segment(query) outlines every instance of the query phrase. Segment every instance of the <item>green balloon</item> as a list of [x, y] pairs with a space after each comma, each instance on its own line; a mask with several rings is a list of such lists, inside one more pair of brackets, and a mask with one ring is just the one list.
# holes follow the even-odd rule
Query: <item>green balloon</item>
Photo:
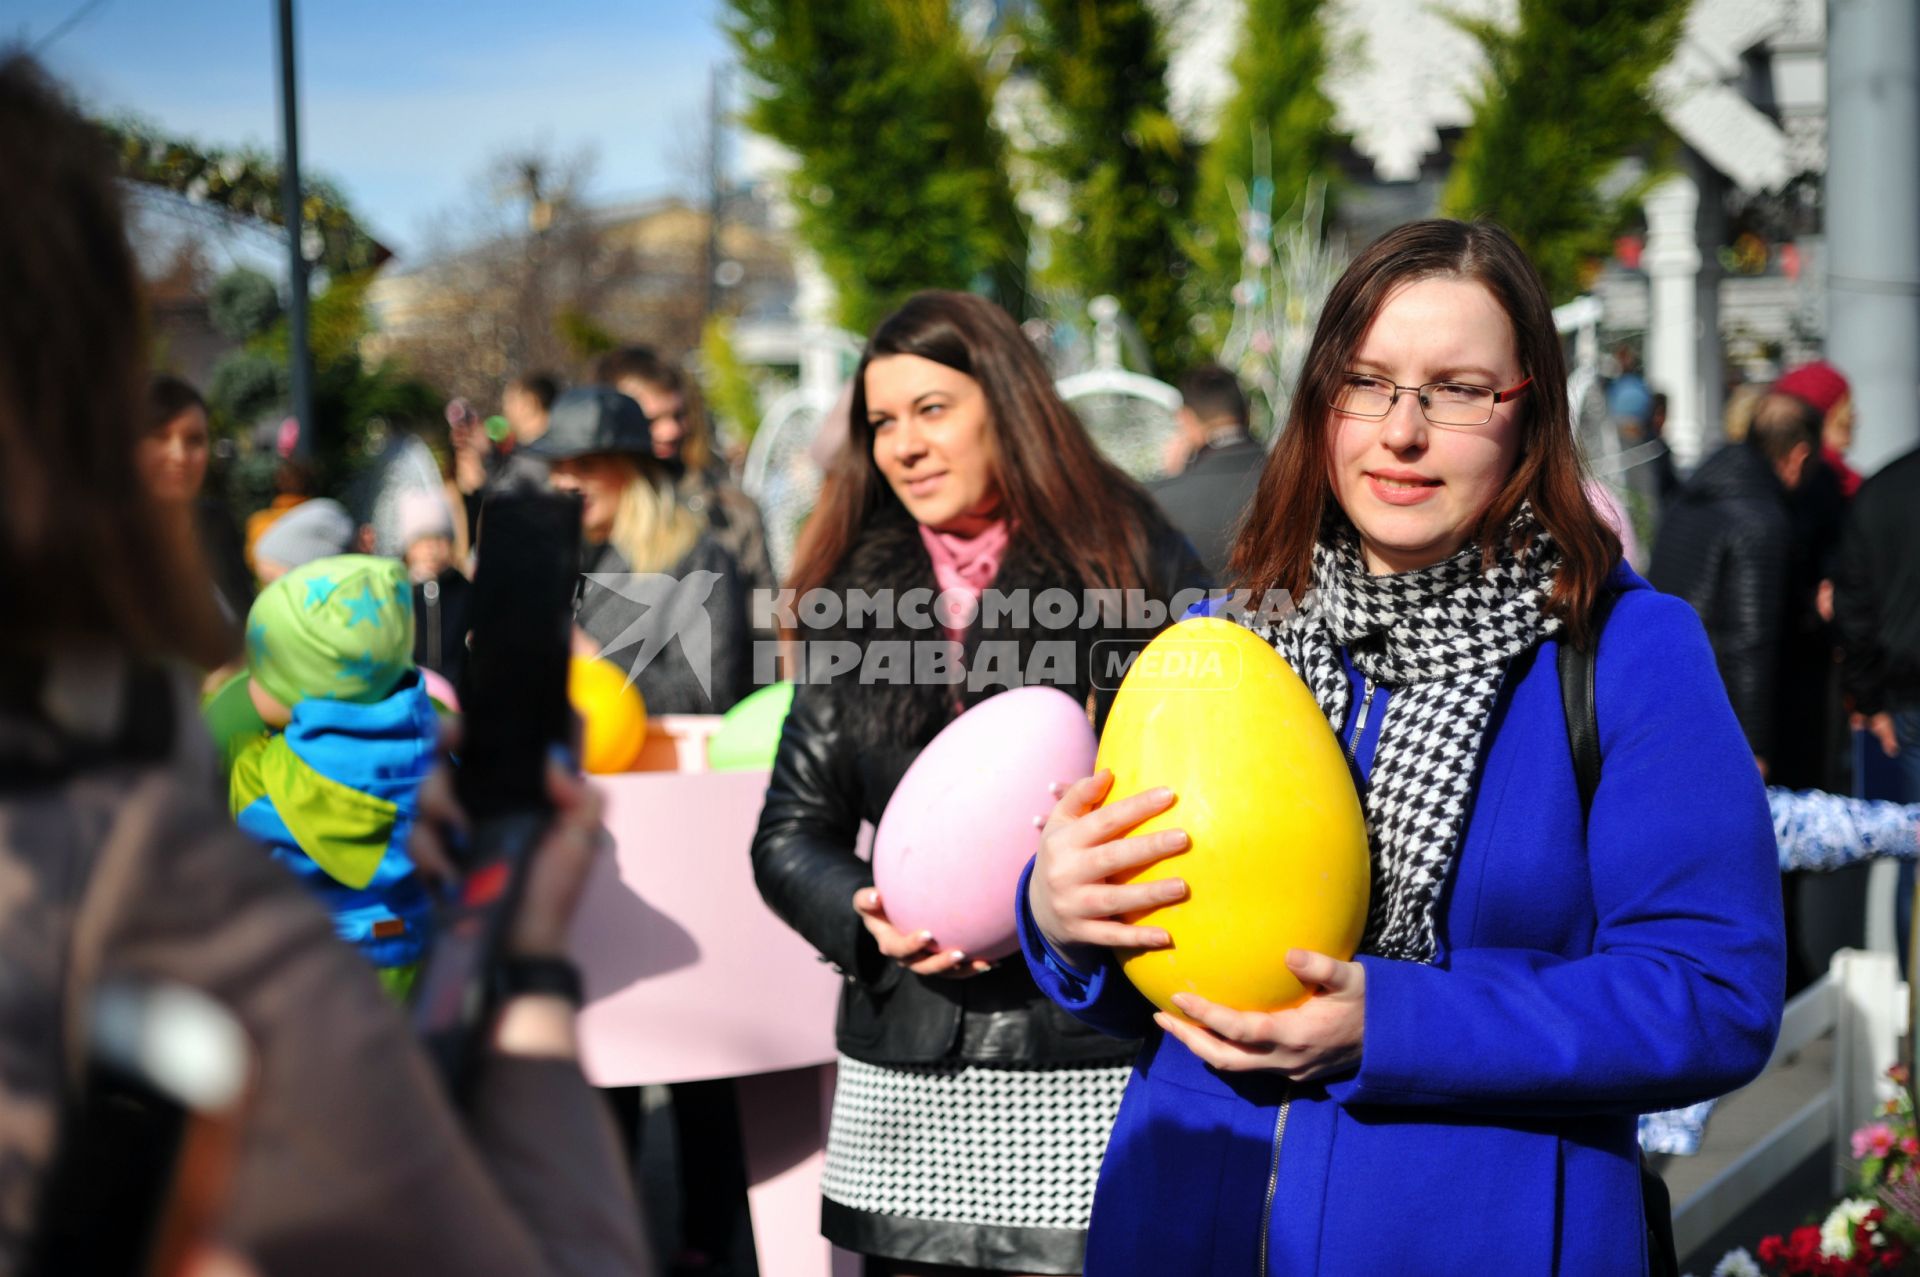
[[233, 677], [202, 700], [202, 713], [216, 744], [223, 776], [230, 771], [235, 760], [248, 744], [270, 733], [270, 729], [260, 717], [248, 692], [248, 675], [243, 672]]
[[740, 701], [724, 715], [721, 727], [708, 741], [709, 769], [716, 771], [771, 770], [784, 722], [793, 701], [794, 685], [790, 682], [780, 682], [762, 688]]

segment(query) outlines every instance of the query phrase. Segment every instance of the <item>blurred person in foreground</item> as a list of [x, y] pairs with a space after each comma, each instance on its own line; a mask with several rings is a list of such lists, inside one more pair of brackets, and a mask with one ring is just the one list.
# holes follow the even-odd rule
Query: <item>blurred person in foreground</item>
[[149, 490], [163, 507], [186, 514], [193, 525], [221, 612], [237, 629], [253, 599], [252, 583], [239, 530], [225, 504], [203, 496], [210, 455], [210, 426], [205, 400], [192, 385], [178, 377], [160, 373], [149, 380], [147, 428], [138, 448], [139, 468]]
[[1176, 412], [1177, 436], [1186, 461], [1178, 473], [1148, 486], [1150, 492], [1176, 528], [1188, 537], [1200, 555], [1209, 576], [1220, 580], [1234, 534], [1254, 493], [1267, 451], [1249, 435], [1247, 397], [1233, 373], [1217, 365], [1204, 365], [1187, 374], [1180, 382], [1182, 405]]
[[[20, 185], [0, 207], [0, 276], [12, 282], [12, 304], [0, 312], [0, 598], [33, 600], [0, 628], [0, 880], [9, 884], [0, 936], [0, 1080], [9, 1118], [0, 1128], [0, 1272], [17, 1268], [54, 1157], [63, 1098], [78, 1074], [72, 1048], [85, 999], [97, 980], [120, 975], [173, 981], [201, 990], [233, 1010], [252, 1040], [257, 1070], [218, 1239], [265, 1274], [620, 1274], [648, 1271], [635, 1208], [599, 1104], [578, 1070], [573, 1006], [555, 994], [510, 997], [495, 1025], [473, 1117], [465, 1128], [399, 1012], [306, 892], [229, 824], [216, 801], [213, 758], [180, 666], [221, 662], [228, 644], [189, 527], [167, 516], [134, 462], [144, 422], [141, 299], [110, 156], [99, 135], [31, 59], [0, 57], [0, 164]], [[548, 783], [559, 816], [540, 848], [508, 950], [525, 959], [559, 958], [596, 842], [599, 796], [556, 766]]]
[[[717, 454], [709, 423], [683, 374], [647, 346], [623, 347], [600, 357], [593, 371], [597, 383], [612, 387], [636, 401], [648, 418], [653, 457], [669, 469], [679, 500], [687, 509], [706, 520], [715, 539], [738, 563], [747, 597], [757, 590], [773, 591], [777, 585], [771, 563], [762, 514], [757, 504], [731, 479], [725, 460]], [[771, 630], [755, 637], [772, 638]]]

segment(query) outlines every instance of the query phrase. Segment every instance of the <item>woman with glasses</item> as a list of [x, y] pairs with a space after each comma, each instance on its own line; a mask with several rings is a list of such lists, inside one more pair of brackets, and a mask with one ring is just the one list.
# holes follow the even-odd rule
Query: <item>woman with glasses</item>
[[[1106, 875], [1184, 851], [1179, 831], [1128, 838], [1132, 826], [1180, 802], [1165, 790], [1112, 795], [1102, 774], [1065, 791], [1022, 890], [1023, 949], [1039, 984], [1062, 1006], [1108, 1032], [1145, 1037], [1108, 1149], [1092, 1215], [1087, 1271], [1102, 1274], [1641, 1274], [1652, 1256], [1635, 1116], [1734, 1090], [1765, 1066], [1778, 1028], [1783, 974], [1781, 907], [1766, 801], [1697, 619], [1683, 603], [1657, 594], [1620, 562], [1618, 540], [1586, 501], [1569, 415], [1564, 357], [1539, 275], [1507, 235], [1491, 225], [1428, 220], [1390, 232], [1354, 262], [1328, 298], [1290, 414], [1231, 560], [1238, 585], [1315, 601], [1263, 633], [1310, 688], [1354, 762], [1373, 862], [1370, 912], [1355, 960], [1294, 949], [1280, 956], [1312, 993], [1294, 1008], [1264, 1013], [1178, 994], [1179, 1017], [1155, 1012], [1121, 977], [1115, 947], [1164, 947], [1178, 938], [1120, 917], [1161, 902], [1162, 884], [1113, 885]], [[1600, 771], [1589, 800], [1579, 786], [1559, 670], [1562, 646], [1590, 655]]]

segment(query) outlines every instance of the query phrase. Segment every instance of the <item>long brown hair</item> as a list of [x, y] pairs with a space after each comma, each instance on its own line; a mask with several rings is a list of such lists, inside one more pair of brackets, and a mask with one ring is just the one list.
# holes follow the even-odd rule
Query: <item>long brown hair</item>
[[917, 355], [965, 374], [980, 384], [987, 404], [989, 440], [1006, 515], [1019, 536], [1040, 549], [1085, 588], [1143, 589], [1147, 581], [1147, 528], [1154, 514], [1146, 492], [1098, 452], [1081, 424], [1057, 393], [1037, 352], [1005, 311], [979, 296], [949, 291], [925, 291], [915, 294], [877, 327], [855, 372], [847, 439], [803, 538], [790, 583], [800, 592], [823, 585], [876, 517], [907, 514], [874, 461], [864, 386], [865, 370], [874, 359], [896, 355]]
[[40, 659], [73, 641], [99, 641], [138, 655], [217, 665], [232, 652], [238, 632], [221, 622], [188, 511], [163, 511], [140, 477], [135, 453], [149, 422], [142, 299], [110, 159], [102, 138], [30, 57], [0, 56], [0, 167], [15, 185], [0, 203], [0, 274], [12, 293], [0, 312], [0, 597], [12, 601], [8, 622], [0, 628], [0, 660]]
[[1564, 556], [1544, 611], [1562, 620], [1574, 645], [1586, 646], [1594, 603], [1620, 555], [1619, 538], [1592, 507], [1584, 489], [1584, 463], [1572, 433], [1565, 359], [1546, 290], [1537, 270], [1506, 232], [1492, 223], [1433, 219], [1404, 225], [1378, 238], [1353, 262], [1331, 291], [1312, 341], [1282, 434], [1265, 465], [1246, 521], [1231, 554], [1229, 574], [1242, 589], [1284, 589], [1299, 599], [1310, 587], [1313, 548], [1328, 517], [1337, 514], [1330, 470], [1332, 400], [1336, 384], [1387, 297], [1402, 284], [1431, 277], [1478, 281], [1496, 298], [1512, 323], [1520, 366], [1533, 381], [1520, 401], [1521, 451], [1514, 470], [1470, 533], [1491, 564], [1500, 536], [1522, 503], [1527, 501]]

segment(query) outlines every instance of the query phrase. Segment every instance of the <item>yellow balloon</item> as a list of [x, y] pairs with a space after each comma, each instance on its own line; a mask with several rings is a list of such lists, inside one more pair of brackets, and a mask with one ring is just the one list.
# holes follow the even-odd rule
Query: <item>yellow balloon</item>
[[1187, 990], [1231, 1009], [1273, 1011], [1303, 1001], [1306, 991], [1284, 964], [1288, 949], [1298, 947], [1350, 960], [1362, 934], [1369, 898], [1370, 865], [1364, 817], [1342, 748], [1310, 691], [1270, 646], [1240, 625], [1218, 618], [1195, 618], [1171, 626], [1142, 651], [1121, 685], [1100, 743], [1096, 767], [1112, 770], [1114, 800], [1162, 785], [1176, 792], [1175, 806], [1134, 830], [1182, 829], [1191, 837], [1190, 849], [1114, 881], [1145, 881], [1179, 876], [1190, 889], [1183, 901], [1126, 917], [1126, 921], [1165, 928], [1174, 943], [1165, 950], [1122, 950], [1124, 974], [1158, 1007], [1178, 1015], [1171, 995]]
[[627, 684], [625, 671], [601, 659], [576, 657], [570, 662], [568, 696], [584, 723], [580, 765], [589, 773], [601, 774], [628, 771], [638, 758], [647, 736], [647, 711], [638, 689]]

